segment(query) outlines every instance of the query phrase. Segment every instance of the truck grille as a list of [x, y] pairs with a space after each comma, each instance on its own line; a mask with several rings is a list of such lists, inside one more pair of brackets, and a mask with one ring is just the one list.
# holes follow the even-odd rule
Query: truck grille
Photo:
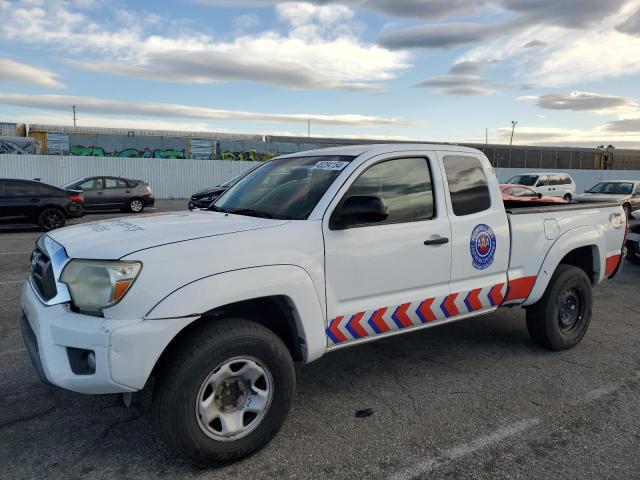
[[55, 276], [54, 275], [52, 264], [48, 256], [38, 248], [36, 248], [31, 255], [31, 262], [30, 275], [33, 286], [34, 286], [43, 300], [47, 301], [55, 297], [57, 293]]

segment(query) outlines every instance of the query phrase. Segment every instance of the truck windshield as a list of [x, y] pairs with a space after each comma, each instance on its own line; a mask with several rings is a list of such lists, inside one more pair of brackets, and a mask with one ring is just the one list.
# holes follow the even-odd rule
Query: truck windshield
[[269, 161], [252, 171], [230, 188], [211, 205], [208, 209], [216, 211], [267, 218], [302, 220], [307, 218], [335, 179], [355, 156], [308, 156], [301, 157], [276, 159]]
[[517, 184], [527, 186], [534, 186], [538, 179], [538, 175], [516, 175], [507, 181], [506, 183], [511, 184]]
[[620, 195], [630, 195], [633, 190], [633, 183], [613, 182], [602, 182], [597, 184], [588, 191], [590, 193], [615, 194]]

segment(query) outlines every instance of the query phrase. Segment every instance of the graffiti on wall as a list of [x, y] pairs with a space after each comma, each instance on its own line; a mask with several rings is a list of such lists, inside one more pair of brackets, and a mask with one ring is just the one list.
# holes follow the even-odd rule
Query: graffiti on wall
[[68, 134], [68, 150], [71, 155], [78, 156], [135, 158], [150, 158], [183, 159], [187, 158], [188, 146], [188, 140], [184, 138], [153, 136], [145, 136], [105, 134], [96, 135], [76, 134]]
[[32, 138], [18, 137], [0, 137], [0, 154], [34, 154], [36, 149], [36, 143]]
[[106, 151], [103, 147], [97, 146], [71, 145], [70, 148], [71, 155], [80, 156], [110, 157], [131, 158], [159, 158], [182, 159], [186, 159], [186, 151], [173, 149], [154, 149], [146, 148], [142, 149], [132, 148], [127, 148], [122, 150]]
[[276, 155], [268, 152], [257, 153], [256, 149], [252, 149], [248, 151], [220, 151], [217, 157], [220, 160], [247, 161], [265, 161], [271, 159]]

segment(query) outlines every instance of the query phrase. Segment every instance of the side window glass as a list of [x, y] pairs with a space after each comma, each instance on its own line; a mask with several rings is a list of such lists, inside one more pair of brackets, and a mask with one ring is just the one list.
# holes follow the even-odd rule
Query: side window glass
[[381, 162], [367, 169], [351, 186], [345, 197], [358, 196], [364, 195], [381, 197], [387, 205], [389, 216], [385, 221], [377, 224], [408, 222], [431, 219], [434, 214], [434, 205], [431, 176], [426, 158], [405, 158]]
[[128, 186], [126, 182], [120, 179], [116, 179], [116, 187], [119, 188], [128, 188]]
[[572, 184], [572, 180], [569, 176], [565, 175], [564, 177], [563, 175], [563, 184], [567, 185], [571, 185]]
[[538, 187], [545, 186], [549, 186], [549, 178], [547, 175], [543, 175], [539, 177], [539, 180], [537, 185]]
[[16, 181], [6, 180], [4, 183], [4, 194], [9, 197], [28, 196], [35, 196], [35, 189], [32, 185], [25, 182], [20, 182]]
[[118, 188], [117, 181], [116, 179], [112, 178], [105, 178], [105, 188], [107, 189]]
[[102, 187], [101, 183], [101, 179], [97, 178], [93, 179], [91, 179], [84, 182], [76, 187], [82, 190], [86, 190], [101, 189]]
[[491, 198], [487, 179], [479, 159], [470, 156], [446, 155], [443, 161], [450, 193], [453, 212], [456, 216], [463, 216], [483, 211], [491, 208]]

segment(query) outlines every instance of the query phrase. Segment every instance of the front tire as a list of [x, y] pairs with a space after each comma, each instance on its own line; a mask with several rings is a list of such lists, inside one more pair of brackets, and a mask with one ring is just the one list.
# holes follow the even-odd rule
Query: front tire
[[162, 376], [158, 380], [154, 401], [156, 415], [162, 436], [171, 449], [193, 464], [203, 467], [215, 466], [243, 458], [267, 444], [275, 435], [283, 423], [289, 410], [295, 388], [295, 372], [292, 357], [284, 342], [272, 331], [256, 323], [241, 319], [226, 319], [196, 327], [173, 348], [168, 361], [163, 364]]
[[45, 208], [40, 214], [38, 218], [38, 225], [46, 231], [50, 231], [55, 229], [64, 227], [66, 223], [66, 218], [64, 213], [60, 209], [54, 208]]
[[140, 213], [143, 211], [144, 207], [142, 200], [135, 198], [130, 201], [128, 207], [130, 212], [135, 213]]
[[630, 218], [632, 209], [631, 210], [631, 205], [627, 203], [623, 204], [623, 209], [625, 213], [627, 218]]
[[561, 264], [555, 271], [543, 296], [537, 303], [527, 309], [526, 314], [527, 329], [533, 341], [544, 348], [555, 351], [569, 349], [578, 344], [587, 332], [592, 313], [592, 287], [589, 279], [583, 270], [575, 266]]

